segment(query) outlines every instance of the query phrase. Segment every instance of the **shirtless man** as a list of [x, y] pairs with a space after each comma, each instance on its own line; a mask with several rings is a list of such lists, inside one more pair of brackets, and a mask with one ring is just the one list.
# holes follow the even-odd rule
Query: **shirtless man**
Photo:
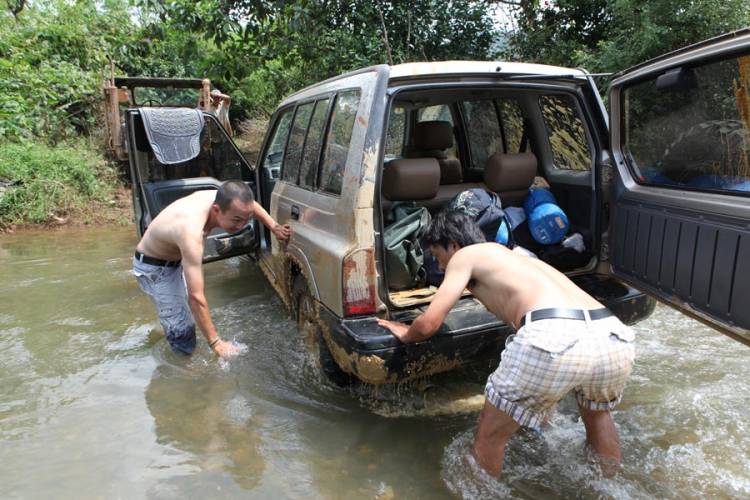
[[586, 443], [597, 456], [605, 476], [615, 475], [621, 459], [621, 445], [610, 411], [620, 400], [635, 360], [634, 333], [598, 302], [579, 288], [565, 276], [544, 262], [514, 252], [496, 243], [484, 243], [484, 237], [471, 219], [460, 211], [437, 214], [428, 227], [424, 240], [446, 274], [428, 309], [410, 325], [379, 319], [378, 324], [392, 331], [403, 343], [422, 341], [433, 336], [466, 287], [491, 312], [517, 331], [507, 342], [498, 369], [489, 377], [485, 390], [486, 397], [471, 453], [480, 466], [496, 477], [501, 475], [506, 443], [520, 426], [538, 427], [558, 402], [571, 390], [575, 392], [586, 432]]
[[280, 243], [287, 244], [290, 234], [289, 225], [279, 225], [254, 199], [252, 193], [246, 184], [240, 181], [227, 181], [221, 185], [217, 191], [208, 190], [196, 192], [172, 203], [157, 215], [148, 227], [136, 248], [134, 260], [134, 273], [142, 290], [153, 299], [167, 338], [174, 352], [192, 355], [196, 345], [195, 323], [197, 323], [210, 348], [219, 356], [229, 356], [239, 354], [239, 349], [231, 344], [220, 339], [212, 322], [204, 292], [204, 282], [202, 264], [205, 239], [213, 228], [219, 227], [228, 233], [240, 232], [253, 216], [270, 229]]

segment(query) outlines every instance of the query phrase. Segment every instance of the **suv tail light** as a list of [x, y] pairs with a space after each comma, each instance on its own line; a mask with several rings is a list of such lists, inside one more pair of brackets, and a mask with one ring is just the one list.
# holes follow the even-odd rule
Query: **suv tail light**
[[375, 270], [373, 248], [364, 248], [353, 251], [344, 258], [343, 265], [343, 315], [347, 316], [375, 314], [376, 308]]

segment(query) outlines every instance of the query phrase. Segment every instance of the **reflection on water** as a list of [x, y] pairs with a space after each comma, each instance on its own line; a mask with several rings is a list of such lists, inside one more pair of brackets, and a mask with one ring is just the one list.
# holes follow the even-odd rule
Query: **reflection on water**
[[563, 401], [546, 432], [521, 431], [508, 444], [504, 479], [495, 481], [474, 468], [465, 455], [474, 435], [488, 365], [402, 387], [377, 390], [380, 401], [373, 402], [373, 389], [341, 390], [324, 381], [283, 306], [253, 263], [239, 258], [206, 266], [207, 293], [215, 324], [223, 336], [248, 345], [247, 354], [229, 361], [216, 359], [201, 340], [193, 358], [178, 357], [169, 350], [152, 305], [129, 273], [135, 240], [132, 228], [23, 233], [0, 236], [0, 360], [0, 498], [402, 498], [745, 498], [750, 496], [750, 383], [744, 375], [750, 359], [750, 349], [660, 306], [652, 319], [638, 326], [638, 362], [622, 403], [613, 414], [623, 441], [624, 470], [615, 480], [603, 480], [582, 448], [584, 436], [572, 397]]

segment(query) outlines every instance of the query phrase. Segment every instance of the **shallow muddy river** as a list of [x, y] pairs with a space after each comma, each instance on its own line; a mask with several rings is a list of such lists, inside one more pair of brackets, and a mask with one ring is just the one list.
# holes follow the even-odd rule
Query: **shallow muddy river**
[[246, 355], [229, 361], [217, 360], [200, 337], [196, 354], [188, 359], [171, 354], [152, 305], [130, 273], [135, 237], [133, 228], [87, 229], [0, 235], [0, 499], [171, 499], [175, 498], [380, 499], [506, 498], [511, 499], [650, 499], [750, 498], [750, 349], [664, 307], [637, 327], [638, 361], [622, 402], [613, 414], [622, 439], [624, 466], [617, 479], [601, 479], [581, 449], [584, 435], [572, 398], [563, 401], [545, 433], [521, 432], [509, 443], [503, 480], [478, 479], [463, 459], [474, 435], [487, 366], [377, 395], [385, 402], [373, 402], [372, 392], [353, 392], [334, 387], [321, 377], [285, 308], [252, 262], [242, 258], [206, 265], [207, 294], [215, 323], [224, 338], [231, 338], [250, 347]]

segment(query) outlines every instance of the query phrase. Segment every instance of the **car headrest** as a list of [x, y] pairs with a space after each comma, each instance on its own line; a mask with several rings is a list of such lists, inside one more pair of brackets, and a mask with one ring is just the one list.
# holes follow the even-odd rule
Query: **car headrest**
[[385, 164], [382, 182], [382, 192], [384, 197], [392, 201], [408, 201], [429, 199], [436, 197], [440, 183], [440, 169], [438, 160], [431, 158], [415, 158], [411, 159], [396, 159]]
[[484, 176], [484, 183], [490, 190], [497, 193], [507, 191], [511, 191], [527, 189], [533, 184], [536, 175], [537, 167], [537, 161], [533, 153], [517, 153], [513, 154], [494, 154], [489, 157], [485, 163]]
[[413, 145], [419, 149], [428, 150], [444, 150], [452, 147], [454, 142], [453, 129], [453, 125], [447, 121], [424, 121], [416, 123], [414, 131]]

